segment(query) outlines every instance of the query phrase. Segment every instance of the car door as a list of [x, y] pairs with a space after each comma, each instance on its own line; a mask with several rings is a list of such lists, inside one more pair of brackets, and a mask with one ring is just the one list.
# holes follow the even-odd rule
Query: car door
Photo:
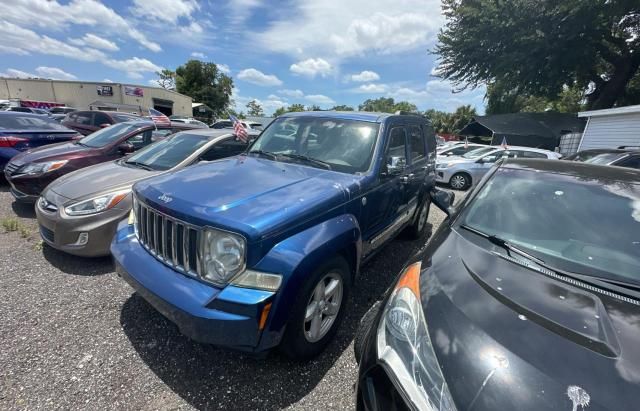
[[406, 217], [408, 205], [407, 186], [404, 180], [407, 175], [406, 163], [408, 156], [407, 132], [405, 126], [400, 124], [391, 124], [389, 130], [384, 153], [384, 163], [381, 168], [379, 175], [371, 190], [366, 193], [362, 200], [363, 206], [363, 211], [361, 224], [362, 234], [364, 241], [364, 254], [366, 255], [378, 248], [396, 233], [408, 221]]

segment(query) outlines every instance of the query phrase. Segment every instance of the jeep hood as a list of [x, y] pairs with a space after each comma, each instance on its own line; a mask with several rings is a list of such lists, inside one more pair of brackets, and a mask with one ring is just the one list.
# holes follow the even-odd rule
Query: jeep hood
[[244, 156], [239, 156], [188, 168], [181, 171], [152, 178], [136, 184], [134, 190], [140, 199], [149, 205], [167, 214], [199, 226], [208, 225], [243, 233], [252, 242], [261, 240], [318, 217], [332, 210], [336, 213], [359, 189], [359, 176], [324, 170], [302, 165]]

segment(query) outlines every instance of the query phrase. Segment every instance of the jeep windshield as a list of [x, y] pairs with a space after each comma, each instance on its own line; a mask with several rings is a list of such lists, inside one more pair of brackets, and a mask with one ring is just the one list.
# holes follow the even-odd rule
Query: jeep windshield
[[631, 180], [620, 181], [576, 175], [500, 168], [471, 202], [459, 220], [460, 224], [492, 237], [501, 239], [525, 251], [557, 269], [607, 280], [640, 284], [640, 184]]
[[309, 166], [349, 173], [355, 173], [367, 171], [370, 165], [379, 129], [379, 124], [369, 122], [331, 118], [305, 117], [285, 117], [277, 119], [265, 130], [248, 151], [249, 155], [262, 156], [269, 159], [303, 164]]

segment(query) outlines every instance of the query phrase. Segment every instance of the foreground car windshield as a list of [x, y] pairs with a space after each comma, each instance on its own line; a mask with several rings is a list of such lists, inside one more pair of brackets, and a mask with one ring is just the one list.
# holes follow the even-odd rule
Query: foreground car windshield
[[54, 120], [47, 117], [41, 116], [13, 115], [2, 115], [0, 118], [0, 129], [13, 130], [55, 130], [72, 131], [62, 125]]
[[126, 159], [126, 163], [150, 168], [156, 170], [167, 170], [174, 167], [184, 160], [198, 149], [207, 143], [207, 139], [201, 136], [186, 134], [179, 134], [174, 137], [162, 140], [151, 145]]
[[90, 147], [97, 148], [103, 147], [119, 140], [123, 136], [141, 127], [139, 124], [130, 124], [122, 123], [120, 124], [116, 124], [94, 132], [83, 139], [79, 140], [79, 144]]
[[560, 174], [503, 168], [498, 170], [465, 211], [459, 220], [462, 224], [487, 234], [496, 236], [513, 244], [559, 269], [576, 273], [600, 277], [606, 279], [640, 283], [640, 184]]
[[[262, 151], [276, 154], [305, 156], [329, 164], [332, 170], [350, 173], [363, 172], [369, 168], [379, 128], [377, 123], [338, 119], [300, 117], [286, 118], [278, 119], [264, 131], [249, 151]], [[288, 160], [284, 156], [277, 159]]]
[[488, 147], [486, 148], [479, 148], [471, 151], [467, 153], [462, 156], [464, 158], [470, 159], [474, 159], [479, 157], [496, 149], [495, 147]]

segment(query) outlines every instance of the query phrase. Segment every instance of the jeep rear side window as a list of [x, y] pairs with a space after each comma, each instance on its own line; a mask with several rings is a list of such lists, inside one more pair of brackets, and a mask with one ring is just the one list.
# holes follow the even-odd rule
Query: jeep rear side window
[[410, 126], [408, 131], [409, 131], [410, 142], [411, 158], [411, 162], [414, 163], [421, 159], [425, 158], [425, 142], [423, 134], [421, 128], [417, 126]]
[[423, 132], [426, 137], [427, 144], [428, 150], [429, 151], [435, 150], [435, 148], [437, 145], [435, 133], [434, 129], [429, 125], [427, 124], [423, 124], [422, 126]]

